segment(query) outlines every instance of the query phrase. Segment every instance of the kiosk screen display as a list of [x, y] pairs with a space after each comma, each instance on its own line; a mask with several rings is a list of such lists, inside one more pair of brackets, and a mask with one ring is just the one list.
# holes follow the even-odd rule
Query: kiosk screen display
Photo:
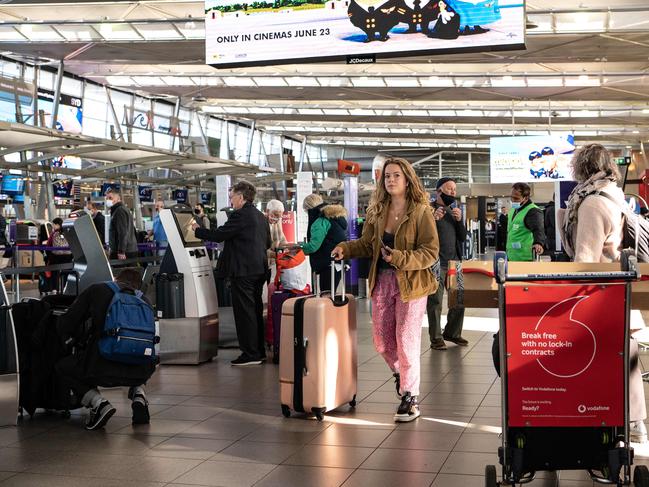
[[202, 246], [203, 242], [195, 236], [194, 230], [192, 228], [192, 224], [194, 221], [193, 214], [189, 213], [174, 213], [175, 218], [178, 228], [180, 234], [184, 244], [186, 247], [197, 246]]

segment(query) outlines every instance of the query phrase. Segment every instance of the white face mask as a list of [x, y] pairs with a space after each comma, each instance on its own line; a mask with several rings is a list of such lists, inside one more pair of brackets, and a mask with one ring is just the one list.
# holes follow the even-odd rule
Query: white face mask
[[107, 208], [111, 208], [112, 207], [114, 203], [113, 200], [107, 199], [105, 202], [105, 204]]

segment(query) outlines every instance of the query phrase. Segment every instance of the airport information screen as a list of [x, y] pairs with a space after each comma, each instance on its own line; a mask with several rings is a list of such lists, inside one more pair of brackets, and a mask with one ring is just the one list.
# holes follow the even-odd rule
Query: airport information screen
[[570, 134], [554, 134], [556, 135], [537, 136], [492, 137], [490, 141], [490, 183], [543, 182], [572, 180], [572, 169], [571, 162], [575, 148], [574, 136]]
[[388, 57], [423, 54], [446, 54], [454, 52], [524, 49], [525, 23], [524, 1], [519, 0], [286, 0], [258, 0], [247, 3], [236, 0], [205, 0], [206, 63], [218, 67], [231, 67], [331, 60], [347, 58], [348, 63], [365, 62], [368, 56]]

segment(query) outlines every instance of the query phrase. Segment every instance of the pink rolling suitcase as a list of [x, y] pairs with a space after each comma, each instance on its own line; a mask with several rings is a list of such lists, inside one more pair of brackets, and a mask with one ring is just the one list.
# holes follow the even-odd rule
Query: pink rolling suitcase
[[[298, 412], [312, 412], [320, 422], [325, 413], [347, 403], [354, 407], [356, 403], [357, 381], [357, 346], [356, 309], [354, 297], [343, 293], [338, 297], [333, 289], [330, 293], [293, 298], [284, 302], [282, 312], [279, 373], [280, 377], [280, 394], [283, 416], [289, 417], [292, 409]], [[334, 281], [334, 267], [332, 262], [332, 284]], [[342, 279], [343, 287], [345, 283], [343, 271]]]

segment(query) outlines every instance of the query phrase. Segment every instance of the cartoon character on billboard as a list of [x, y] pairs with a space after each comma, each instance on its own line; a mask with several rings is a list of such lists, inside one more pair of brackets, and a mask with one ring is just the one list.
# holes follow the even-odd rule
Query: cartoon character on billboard
[[541, 153], [537, 151], [534, 151], [529, 154], [530, 168], [530, 173], [534, 179], [539, 179], [545, 175], [545, 169], [543, 165], [543, 159]]
[[407, 33], [418, 33], [418, 25], [422, 33], [426, 34], [430, 33], [429, 24], [438, 17], [440, 11], [439, 2], [436, 0], [431, 0], [422, 7], [422, 0], [414, 0], [411, 7], [410, 2], [402, 1], [402, 6], [396, 10], [400, 15], [400, 22], [407, 24], [409, 27]]
[[550, 147], [544, 147], [541, 152], [543, 163], [545, 170], [546, 176], [553, 179], [558, 179], [560, 176], [558, 166], [558, 158], [555, 154], [554, 150]]
[[449, 40], [457, 39], [459, 36], [460, 15], [450, 7], [448, 5], [444, 0], [440, 0], [438, 5], [439, 11], [438, 17], [433, 29], [428, 32], [428, 37]]
[[445, 0], [449, 7], [459, 14], [461, 21], [459, 27], [459, 35], [472, 35], [485, 33], [490, 31], [482, 26], [494, 23], [501, 19], [501, 13], [498, 4], [498, 0]]
[[[370, 42], [377, 40], [376, 36], [378, 33], [378, 40], [384, 42], [388, 40], [388, 32], [400, 22], [400, 15], [404, 15], [406, 11], [402, 0], [389, 0], [378, 7], [370, 6], [366, 9], [359, 5], [355, 0], [351, 0], [348, 9], [348, 16], [352, 24], [363, 31], [368, 36], [364, 42]], [[397, 11], [399, 9], [403, 10], [403, 14]]]

